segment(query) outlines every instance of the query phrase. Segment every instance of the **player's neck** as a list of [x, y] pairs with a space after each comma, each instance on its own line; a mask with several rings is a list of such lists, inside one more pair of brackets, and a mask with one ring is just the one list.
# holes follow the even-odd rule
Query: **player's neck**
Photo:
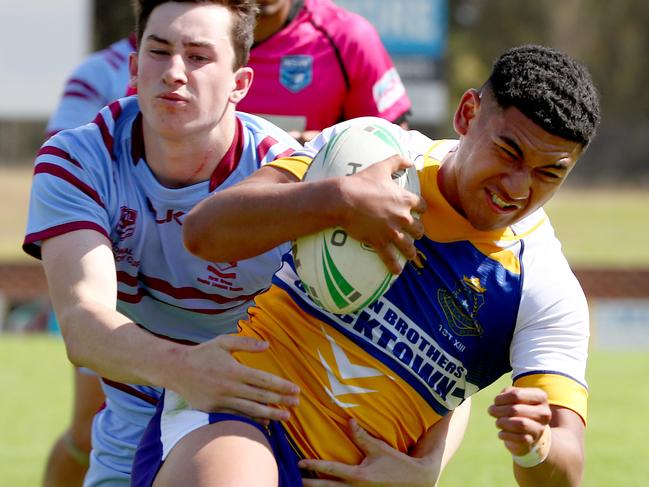
[[235, 125], [236, 121], [233, 116], [232, 123], [221, 123], [211, 131], [174, 137], [165, 136], [155, 132], [143, 121], [143, 134], [147, 163], [159, 182], [165, 186], [173, 188], [183, 187], [210, 179], [215, 169], [232, 144], [235, 133]]
[[437, 182], [440, 193], [449, 204], [457, 211], [461, 214], [463, 213], [459, 205], [459, 197], [457, 193], [457, 183], [454, 164], [456, 155], [457, 155], [456, 150], [452, 150], [447, 153], [442, 160], [437, 176]]
[[258, 15], [257, 22], [254, 31], [254, 43], [260, 43], [267, 39], [279, 31], [284, 27], [291, 12], [293, 1], [288, 1], [276, 12], [269, 15]]

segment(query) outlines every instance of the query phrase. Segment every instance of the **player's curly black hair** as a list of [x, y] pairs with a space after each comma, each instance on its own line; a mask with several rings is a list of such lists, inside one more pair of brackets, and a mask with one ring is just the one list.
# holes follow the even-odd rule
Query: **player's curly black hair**
[[530, 119], [550, 133], [582, 144], [586, 146], [593, 138], [600, 119], [599, 96], [588, 71], [582, 64], [565, 54], [552, 48], [535, 45], [525, 45], [507, 50], [495, 61], [491, 75], [483, 87], [491, 89], [498, 104], [503, 108], [514, 106]]

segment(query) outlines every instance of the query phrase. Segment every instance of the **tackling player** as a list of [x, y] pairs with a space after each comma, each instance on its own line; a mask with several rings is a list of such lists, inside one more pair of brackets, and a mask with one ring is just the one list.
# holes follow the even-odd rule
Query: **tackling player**
[[[363, 458], [346, 427], [349, 418], [400, 451], [419, 453], [433, 425], [473, 394], [511, 370], [514, 384], [497, 395], [488, 413], [495, 417], [500, 439], [513, 457], [514, 474], [520, 486], [579, 485], [583, 474], [587, 391], [585, 373], [589, 331], [587, 305], [582, 289], [571, 271], [542, 206], [556, 193], [592, 139], [599, 121], [599, 98], [586, 68], [561, 52], [541, 46], [521, 46], [500, 55], [486, 84], [463, 93], [453, 121], [460, 140], [435, 141], [374, 118], [371, 123], [385, 125], [419, 168], [421, 199], [392, 183], [390, 174], [412, 163], [396, 155], [352, 176], [297, 184], [312, 157], [322, 145], [355, 120], [324, 131], [303, 154], [270, 164], [242, 183], [201, 202], [186, 218], [184, 230], [187, 248], [207, 259], [249, 258], [286, 240], [333, 226], [342, 226], [350, 236], [372, 245], [393, 270], [397, 250], [413, 260], [381, 299], [356, 314], [341, 316], [320, 310], [303, 290], [289, 252], [269, 291], [258, 297], [247, 321], [240, 322], [240, 335], [268, 340], [272, 346], [263, 354], [235, 353], [240, 362], [294, 380], [302, 389], [300, 405], [292, 409], [290, 420], [267, 427], [235, 415], [206, 415], [188, 408], [180, 392], [167, 390], [135, 459], [134, 486], [150, 486], [160, 464], [156, 485], [291, 485], [299, 478], [297, 465], [333, 476]], [[422, 213], [419, 221], [411, 213]]]
[[[152, 2], [145, 2], [138, 34], [139, 55], [130, 57], [130, 75], [139, 95], [113, 102], [88, 125], [58, 133], [43, 146], [36, 158], [25, 251], [43, 260], [51, 296], [71, 362], [96, 370], [103, 378], [107, 405], [96, 417], [93, 427], [93, 450], [85, 485], [128, 485], [133, 453], [142, 431], [154, 409], [161, 385], [182, 389], [193, 405], [208, 410], [225, 406], [259, 418], [280, 418], [285, 413], [262, 404], [272, 398], [288, 403], [295, 401], [296, 388], [286, 381], [236, 364], [229, 354], [235, 349], [263, 350], [264, 343], [229, 336], [211, 339], [231, 329], [245, 313], [254, 295], [265, 289], [280, 259], [281, 248], [251, 260], [216, 263], [191, 256], [183, 248], [181, 234], [184, 215], [201, 199], [246, 177], [266, 163], [299, 147], [295, 140], [263, 119], [235, 113], [235, 107], [249, 89], [253, 70], [245, 67], [255, 19], [254, 2], [243, 1], [202, 6], [169, 1], [149, 16]], [[197, 348], [163, 338], [206, 342]]]

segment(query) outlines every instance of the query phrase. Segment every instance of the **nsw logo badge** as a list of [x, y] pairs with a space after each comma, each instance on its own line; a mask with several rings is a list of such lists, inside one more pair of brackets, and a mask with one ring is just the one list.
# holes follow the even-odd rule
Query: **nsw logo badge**
[[294, 56], [286, 56], [281, 59], [280, 68], [280, 83], [289, 90], [295, 93], [300, 91], [307, 87], [313, 81], [313, 60], [312, 56], [304, 55], [296, 55]]

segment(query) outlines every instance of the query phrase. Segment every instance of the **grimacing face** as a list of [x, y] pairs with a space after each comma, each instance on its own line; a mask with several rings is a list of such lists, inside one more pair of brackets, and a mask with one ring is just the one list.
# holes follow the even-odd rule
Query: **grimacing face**
[[469, 90], [463, 95], [454, 118], [454, 126], [461, 138], [456, 152], [452, 153], [442, 167], [442, 192], [450, 204], [477, 229], [487, 231], [505, 228], [527, 216], [547, 202], [559, 188], [583, 151], [583, 145], [551, 134], [533, 122], [515, 107], [499, 108], [489, 91], [481, 96], [476, 90]]
[[248, 68], [233, 69], [235, 55], [232, 46], [230, 25], [232, 20], [230, 11], [221, 5], [168, 2], [157, 6], [149, 17], [138, 52], [130, 58], [131, 77], [137, 84], [138, 96], [145, 123], [152, 127], [159, 134], [170, 137], [181, 137], [214, 129], [230, 106], [236, 104], [245, 94], [247, 87], [242, 81]]

